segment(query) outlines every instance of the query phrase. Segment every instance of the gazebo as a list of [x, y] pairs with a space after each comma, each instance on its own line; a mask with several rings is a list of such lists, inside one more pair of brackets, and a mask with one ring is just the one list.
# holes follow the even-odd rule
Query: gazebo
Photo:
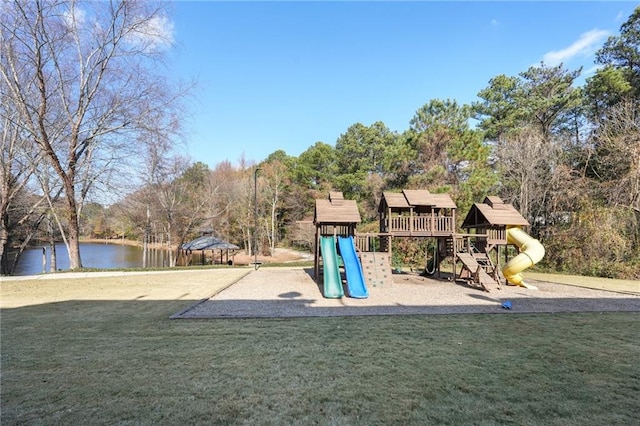
[[204, 235], [202, 236], [182, 245], [181, 244], [179, 258], [184, 258], [184, 266], [192, 264], [193, 256], [193, 251], [200, 251], [201, 255], [201, 263], [202, 265], [206, 264], [206, 251], [211, 251], [211, 259], [212, 263], [215, 263], [232, 265], [234, 257], [239, 249], [238, 246], [219, 239], [211, 235]]

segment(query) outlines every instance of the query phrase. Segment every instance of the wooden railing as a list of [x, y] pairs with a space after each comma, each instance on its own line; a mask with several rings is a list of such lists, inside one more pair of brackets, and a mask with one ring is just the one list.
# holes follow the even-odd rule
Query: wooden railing
[[427, 216], [395, 216], [387, 219], [388, 226], [387, 229], [390, 233], [441, 233], [454, 232], [454, 228], [453, 217], [445, 216], [439, 216], [435, 217]]
[[352, 232], [352, 227], [345, 225], [322, 225], [320, 228], [320, 235], [350, 235]]
[[391, 246], [390, 243], [390, 234], [372, 233], [367, 233], [365, 234], [356, 234], [355, 239], [355, 244], [358, 251], [363, 252], [388, 252]]
[[437, 216], [435, 222], [435, 227], [434, 231], [441, 232], [453, 232], [455, 229], [455, 225], [452, 217], [448, 216]]
[[454, 252], [457, 253], [464, 252], [468, 251], [468, 239], [461, 236], [456, 236], [456, 238], [454, 238]]
[[487, 234], [455, 234], [453, 240], [453, 249], [455, 253], [460, 253], [465, 252], [469, 253], [476, 252], [484, 252], [487, 244]]
[[391, 217], [388, 219], [389, 223], [388, 232], [409, 232], [412, 230], [411, 223], [411, 217], [397, 216], [399, 217]]
[[487, 236], [488, 241], [507, 241], [506, 230], [505, 228], [500, 228], [502, 229], [488, 229], [486, 230]]

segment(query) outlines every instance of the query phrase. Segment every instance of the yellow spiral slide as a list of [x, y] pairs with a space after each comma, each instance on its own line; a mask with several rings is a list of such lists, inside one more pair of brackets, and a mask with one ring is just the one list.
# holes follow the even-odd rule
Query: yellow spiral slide
[[502, 272], [507, 281], [512, 284], [532, 289], [537, 289], [535, 286], [529, 285], [524, 282], [521, 272], [537, 263], [544, 257], [545, 251], [544, 247], [540, 242], [529, 235], [519, 227], [514, 226], [512, 227], [507, 227], [507, 240], [509, 244], [514, 244], [519, 248], [520, 252], [517, 256], [512, 259], [502, 268]]

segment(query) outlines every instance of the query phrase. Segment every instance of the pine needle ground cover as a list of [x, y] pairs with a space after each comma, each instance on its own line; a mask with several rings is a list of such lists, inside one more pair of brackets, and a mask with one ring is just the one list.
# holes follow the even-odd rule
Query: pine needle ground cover
[[119, 298], [95, 294], [97, 284], [107, 292], [109, 278], [59, 282], [68, 290], [58, 292], [56, 300], [1, 309], [2, 424], [364, 424], [632, 424], [637, 418], [637, 399], [640, 389], [640, 313], [500, 315], [455, 315], [246, 320], [168, 320], [169, 316], [189, 303], [184, 300], [147, 300], [139, 297], [141, 282], [129, 278], [130, 301], [122, 296], [124, 282], [115, 284]]

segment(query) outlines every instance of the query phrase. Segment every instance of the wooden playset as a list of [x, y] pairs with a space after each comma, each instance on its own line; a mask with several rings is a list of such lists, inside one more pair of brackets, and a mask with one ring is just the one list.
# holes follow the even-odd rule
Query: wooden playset
[[[463, 280], [486, 291], [507, 282], [532, 288], [523, 281], [520, 272], [538, 262], [544, 255], [544, 249], [539, 242], [526, 234], [521, 228], [529, 225], [525, 218], [511, 205], [494, 196], [486, 197], [483, 203], [474, 204], [462, 223], [463, 234], [456, 232], [456, 205], [448, 194], [433, 194], [426, 190], [404, 190], [400, 192], [383, 192], [379, 206], [379, 233], [358, 234], [355, 229], [361, 218], [355, 201], [345, 200], [340, 192], [331, 192], [328, 200], [316, 200], [314, 223], [316, 228], [314, 274], [320, 283], [321, 264], [326, 291], [328, 279], [334, 292], [327, 297], [341, 297], [337, 281], [341, 282], [338, 260], [333, 258], [334, 237], [350, 238], [357, 253], [357, 264], [344, 265], [348, 287], [350, 272], [346, 269], [360, 269], [362, 277], [362, 285], [384, 285], [392, 282], [391, 255], [391, 239], [406, 237], [435, 238], [437, 247], [430, 262], [431, 268], [425, 267], [425, 273], [441, 278], [440, 263], [446, 258], [452, 258], [454, 279]], [[508, 261], [507, 245], [515, 245], [521, 253], [513, 259]], [[501, 269], [500, 260], [502, 254], [505, 264]]]

